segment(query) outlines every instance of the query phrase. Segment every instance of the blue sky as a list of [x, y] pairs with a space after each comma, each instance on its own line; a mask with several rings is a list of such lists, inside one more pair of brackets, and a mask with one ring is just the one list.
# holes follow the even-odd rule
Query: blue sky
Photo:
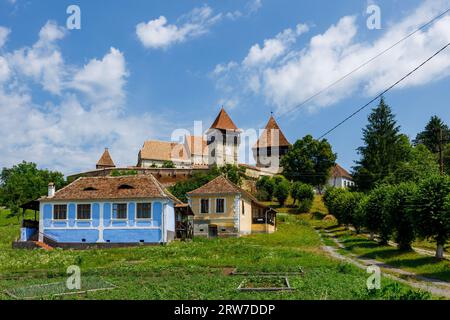
[[[59, 170], [67, 174], [93, 168], [104, 147], [109, 147], [114, 160], [124, 166], [136, 164], [138, 150], [146, 139], [169, 139], [173, 130], [179, 128], [192, 129], [194, 121], [203, 121], [206, 130], [223, 104], [238, 127], [245, 129], [262, 129], [272, 111], [291, 143], [309, 133], [317, 137], [409, 71], [449, 41], [450, 19], [448, 15], [434, 25], [412, 37], [333, 89], [294, 112], [285, 115], [286, 111], [387, 47], [449, 7], [450, 1], [326, 1], [249, 0], [235, 1], [50, 1], [0, 0], [0, 118], [1, 149], [0, 166], [8, 166], [23, 160], [36, 162], [42, 167]], [[439, 58], [427, 65], [402, 86], [386, 95], [386, 100], [393, 109], [404, 133], [413, 138], [432, 115], [437, 114], [450, 124], [449, 99], [450, 53], [445, 51]], [[369, 108], [327, 137], [338, 155], [338, 162], [349, 170], [357, 158], [356, 148], [361, 145], [361, 129], [366, 123]], [[81, 30], [66, 30], [67, 6], [77, 4], [81, 10]], [[381, 9], [381, 30], [369, 30], [366, 25], [368, 6], [374, 4]]]

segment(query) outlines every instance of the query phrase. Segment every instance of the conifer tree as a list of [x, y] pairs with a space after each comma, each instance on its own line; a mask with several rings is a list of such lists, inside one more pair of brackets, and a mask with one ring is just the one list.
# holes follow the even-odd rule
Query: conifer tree
[[446, 142], [450, 142], [450, 129], [438, 116], [432, 116], [425, 128], [422, 132], [418, 133], [414, 142], [415, 145], [422, 144], [426, 146], [431, 152], [436, 153], [439, 151], [440, 142], [441, 138], [441, 129], [442, 131], [442, 136], [443, 144]]
[[401, 162], [407, 157], [411, 149], [409, 141], [404, 135], [400, 134], [400, 128], [397, 124], [395, 116], [392, 112], [390, 107], [385, 103], [384, 98], [381, 98], [378, 106], [374, 108], [368, 118], [369, 123], [363, 130], [363, 136], [364, 146], [357, 148], [361, 158], [354, 169], [354, 179], [359, 190], [365, 191], [373, 189], [377, 183], [396, 170]]

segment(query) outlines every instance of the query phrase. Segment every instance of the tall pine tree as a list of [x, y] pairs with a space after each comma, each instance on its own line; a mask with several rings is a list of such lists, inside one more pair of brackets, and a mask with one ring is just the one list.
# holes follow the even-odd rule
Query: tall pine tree
[[378, 107], [374, 108], [368, 118], [369, 123], [363, 130], [363, 136], [364, 146], [358, 148], [361, 159], [355, 163], [358, 165], [354, 167], [354, 179], [358, 189], [365, 191], [373, 189], [377, 183], [396, 170], [401, 162], [408, 157], [411, 148], [408, 140], [404, 135], [400, 134], [400, 129], [390, 108], [381, 97]]
[[448, 126], [437, 116], [433, 116], [429, 121], [425, 128], [422, 132], [418, 133], [414, 142], [415, 145], [422, 144], [426, 146], [431, 152], [436, 153], [439, 151], [439, 147], [441, 138], [441, 130], [442, 132], [442, 143], [450, 142], [450, 130]]

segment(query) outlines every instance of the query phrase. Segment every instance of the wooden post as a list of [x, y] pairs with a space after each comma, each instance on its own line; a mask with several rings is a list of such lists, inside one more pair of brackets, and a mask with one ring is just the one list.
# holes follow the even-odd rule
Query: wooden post
[[443, 132], [442, 128], [440, 128], [439, 133], [439, 157], [440, 171], [441, 175], [444, 175], [444, 165], [443, 148]]

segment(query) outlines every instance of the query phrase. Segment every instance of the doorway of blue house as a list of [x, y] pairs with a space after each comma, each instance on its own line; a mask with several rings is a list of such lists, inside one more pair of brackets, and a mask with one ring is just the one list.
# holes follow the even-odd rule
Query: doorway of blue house
[[208, 227], [208, 237], [211, 238], [217, 238], [218, 234], [218, 229], [217, 225], [210, 224]]

